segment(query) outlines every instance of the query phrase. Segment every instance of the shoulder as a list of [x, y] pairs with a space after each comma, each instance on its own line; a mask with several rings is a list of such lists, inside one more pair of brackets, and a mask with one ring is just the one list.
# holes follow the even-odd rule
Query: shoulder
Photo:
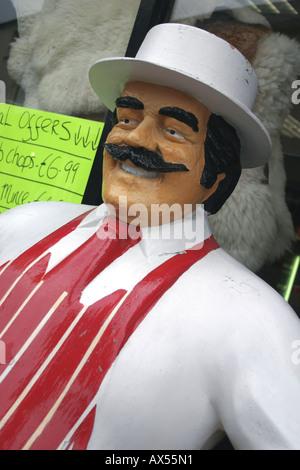
[[220, 248], [211, 252], [204, 258], [190, 269], [188, 274], [190, 278], [193, 278], [193, 283], [197, 283], [197, 290], [201, 288], [201, 283], [206, 283], [203, 289], [215, 299], [217, 293], [221, 297], [223, 306], [229, 306], [231, 311], [239, 310], [242, 305], [245, 309], [245, 314], [254, 310], [257, 304], [269, 311], [275, 310], [275, 306], [290, 309], [288, 305], [278, 293], [257, 275], [232, 257]]
[[18, 206], [5, 212], [0, 215], [0, 265], [9, 260], [14, 258], [34, 244], [64, 224], [83, 213], [88, 211], [94, 208], [94, 206], [90, 206], [64, 202], [50, 202], [36, 202]]
[[[300, 320], [294, 311], [278, 293], [257, 276], [221, 250], [217, 250], [207, 256], [202, 266], [193, 266], [194, 274], [199, 286], [201, 268], [207, 272], [205, 289], [200, 288], [203, 298], [207, 295], [205, 318], [205, 336], [210, 338], [210, 368], [213, 372], [209, 374], [211, 399], [219, 414], [220, 420], [236, 449], [300, 449], [300, 407], [299, 403], [300, 383]], [[198, 295], [199, 313], [203, 316], [203, 303]]]
[[[288, 303], [268, 284], [221, 249], [210, 253], [188, 271], [180, 292], [184, 292], [185, 303], [190, 304], [190, 309], [195, 309], [201, 313], [200, 321], [205, 322], [210, 331], [216, 347], [218, 343], [222, 342], [222, 348], [221, 359], [223, 360], [224, 354], [241, 356], [244, 352], [246, 357], [250, 349], [258, 351], [265, 351], [266, 359], [279, 355], [289, 361], [292, 354], [292, 345], [298, 338], [300, 341], [300, 320]], [[254, 358], [253, 353], [247, 357], [247, 362]]]

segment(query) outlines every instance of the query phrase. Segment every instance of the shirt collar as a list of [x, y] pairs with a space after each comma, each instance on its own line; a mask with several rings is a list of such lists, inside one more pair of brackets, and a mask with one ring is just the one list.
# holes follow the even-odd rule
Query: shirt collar
[[[200, 248], [204, 240], [212, 235], [208, 222], [206, 213], [202, 205], [198, 205], [194, 212], [187, 215], [182, 219], [169, 223], [158, 226], [145, 227], [141, 229], [141, 234], [142, 238], [139, 244], [140, 248], [146, 257], [158, 256], [166, 254], [173, 254], [180, 253], [192, 248], [196, 245]], [[87, 215], [87, 216], [78, 228], [96, 231], [99, 229], [104, 220], [109, 214], [109, 210], [105, 203]]]
[[159, 226], [154, 226], [142, 228], [142, 239], [140, 243], [140, 247], [146, 256], [149, 257], [156, 255], [171, 254], [181, 253], [196, 246], [200, 248], [203, 241], [211, 235], [211, 231], [208, 222], [206, 214], [202, 205], [197, 205], [197, 209], [192, 213], [179, 220]]

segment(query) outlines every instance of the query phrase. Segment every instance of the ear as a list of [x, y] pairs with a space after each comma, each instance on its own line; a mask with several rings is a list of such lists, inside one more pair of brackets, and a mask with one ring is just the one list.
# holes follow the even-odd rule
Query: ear
[[219, 173], [215, 182], [211, 188], [203, 188], [203, 196], [202, 203], [208, 199], [212, 194], [214, 194], [218, 187], [221, 181], [225, 179], [226, 175], [225, 173]]

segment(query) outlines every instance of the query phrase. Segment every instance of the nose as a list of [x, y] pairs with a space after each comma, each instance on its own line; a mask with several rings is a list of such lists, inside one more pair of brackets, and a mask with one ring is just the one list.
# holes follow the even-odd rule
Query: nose
[[137, 126], [137, 127], [128, 132], [125, 140], [127, 145], [135, 147], [142, 147], [148, 150], [153, 151], [157, 150], [158, 142], [158, 130], [155, 121], [151, 117], [147, 116]]

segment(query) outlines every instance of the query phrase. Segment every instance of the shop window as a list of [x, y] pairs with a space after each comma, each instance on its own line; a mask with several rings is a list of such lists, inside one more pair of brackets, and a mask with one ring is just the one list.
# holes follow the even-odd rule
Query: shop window
[[[91, 64], [101, 57], [134, 55], [149, 28], [160, 22], [176, 21], [206, 29], [222, 36], [243, 52], [256, 67], [260, 80], [260, 94], [255, 110], [271, 132], [275, 149], [271, 165], [258, 172], [255, 177], [263, 192], [267, 186], [273, 201], [270, 206], [277, 217], [269, 223], [264, 220], [268, 255], [263, 257], [264, 262], [251, 265], [252, 258], [247, 252], [242, 262], [258, 272], [290, 301], [299, 313], [299, 275], [300, 197], [300, 83], [299, 69], [300, 19], [300, 0], [245, 0], [203, 1], [181, 0], [172, 1], [128, 0], [125, 9], [123, 1], [114, 0], [2, 0], [0, 6], [0, 78], [6, 85], [6, 103], [13, 105], [106, 123], [102, 141], [99, 146], [83, 198], [82, 203], [101, 204], [101, 185], [102, 143], [111, 125], [107, 112], [91, 88], [88, 79], [88, 70]], [[275, 237], [279, 234], [283, 247], [276, 249]], [[211, 218], [211, 224], [217, 231], [221, 221]], [[74, 176], [75, 170], [73, 165], [67, 170]], [[258, 220], [261, 215], [258, 211], [253, 220]], [[265, 41], [265, 34], [275, 34]], [[0, 202], [4, 211], [6, 206]]]

